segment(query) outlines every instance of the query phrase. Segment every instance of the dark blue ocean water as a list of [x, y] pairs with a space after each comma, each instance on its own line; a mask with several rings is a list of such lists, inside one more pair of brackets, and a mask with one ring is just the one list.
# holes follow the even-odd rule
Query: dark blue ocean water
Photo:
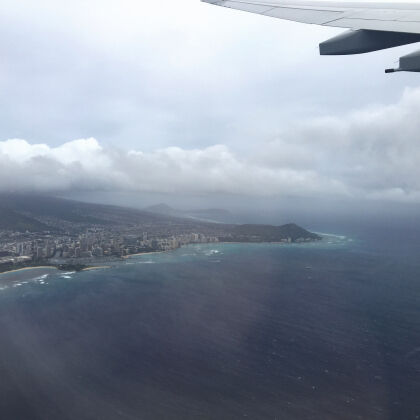
[[14, 420], [215, 419], [415, 419], [420, 417], [420, 263], [415, 244], [409, 247], [410, 253], [395, 251], [404, 248], [391, 240], [330, 237], [321, 243], [298, 246], [224, 244], [186, 247], [171, 253], [136, 257], [107, 270], [76, 273], [36, 270], [0, 276], [0, 419]]

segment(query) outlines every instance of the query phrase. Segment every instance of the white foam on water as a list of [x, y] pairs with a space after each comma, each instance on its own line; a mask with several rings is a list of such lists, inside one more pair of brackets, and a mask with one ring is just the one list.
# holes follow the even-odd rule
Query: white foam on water
[[317, 232], [318, 235], [328, 238], [335, 238], [340, 240], [343, 241], [347, 239], [347, 236], [343, 235], [328, 233], [323, 233]]
[[211, 250], [207, 252], [205, 252], [205, 255], [208, 256], [220, 255], [222, 254], [219, 250], [215, 249]]
[[35, 278], [34, 280], [40, 282], [44, 281], [47, 277], [48, 279], [49, 274], [46, 274]]

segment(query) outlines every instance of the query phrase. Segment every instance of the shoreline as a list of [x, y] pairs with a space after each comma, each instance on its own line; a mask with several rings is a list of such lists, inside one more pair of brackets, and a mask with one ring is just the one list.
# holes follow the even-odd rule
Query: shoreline
[[33, 270], [38, 269], [42, 269], [59, 270], [55, 267], [51, 266], [39, 266], [35, 267], [26, 267], [3, 272], [0, 273], [0, 276], [6, 274], [15, 273], [19, 272]]
[[125, 256], [121, 257], [124, 259], [129, 259], [133, 257], [147, 255], [159, 254], [173, 251], [175, 250], [170, 250], [166, 251], [161, 251], [151, 252], [147, 252], [132, 254]]
[[227, 245], [231, 244], [248, 245], [252, 244], [255, 245], [261, 244], [276, 245], [302, 245], [322, 242], [322, 238], [321, 240], [316, 240], [301, 242], [284, 242], [280, 241], [274, 242], [268, 242], [262, 241], [256, 242], [234, 241], [207, 242], [199, 243], [193, 243], [185, 244], [177, 248], [164, 251], [159, 251], [145, 252], [128, 255], [122, 257], [123, 261], [129, 259], [133, 257], [148, 255], [160, 254], [173, 252], [184, 247], [206, 245]]
[[[206, 243], [197, 243], [185, 244], [178, 248], [164, 251], [154, 251], [144, 252], [123, 256], [121, 260], [128, 260], [135, 257], [139, 257], [147, 255], [161, 254], [173, 252], [181, 248], [190, 246], [203, 245], [223, 245], [236, 244], [241, 245], [252, 244], [256, 245], [261, 244], [284, 245], [302, 245], [322, 242], [322, 240], [314, 241], [298, 243], [276, 242], [247, 242], [229, 241], [225, 241]], [[0, 278], [2, 275], [38, 269], [61, 270], [55, 266], [35, 266], [33, 267], [25, 267], [11, 270], [3, 272], [0, 272]], [[80, 270], [81, 272], [86, 271], [90, 271], [102, 269], [109, 269], [113, 266], [90, 266], [92, 267], [87, 267]], [[331, 234], [327, 234], [323, 233], [326, 237], [327, 235], [331, 236], [341, 238], [342, 236]]]
[[312, 240], [314, 241], [294, 242], [263, 242], [265, 241], [259, 242], [224, 242], [226, 241], [214, 243], [217, 244], [252, 244], [256, 245], [260, 244], [277, 245], [302, 245], [306, 244], [319, 243], [323, 241], [321, 240]]
[[91, 271], [103, 269], [110, 269], [113, 267], [111, 266], [96, 266], [92, 267], [88, 267], [81, 270], [83, 272], [87, 271]]

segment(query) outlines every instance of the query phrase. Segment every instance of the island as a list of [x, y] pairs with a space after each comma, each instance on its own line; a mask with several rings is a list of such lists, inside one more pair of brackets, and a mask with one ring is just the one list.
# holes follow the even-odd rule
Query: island
[[[29, 197], [24, 195], [4, 194], [0, 196], [0, 273], [23, 268], [48, 266], [67, 271], [80, 271], [97, 266], [121, 260], [131, 255], [169, 251], [191, 244], [199, 244], [224, 242], [301, 244], [323, 240], [320, 236], [292, 223], [279, 226], [252, 224], [238, 224], [215, 222], [194, 218], [189, 215], [181, 218], [180, 213], [163, 214], [162, 211], [154, 213], [152, 208], [145, 210], [85, 203], [53, 197]], [[223, 215], [222, 211], [217, 211], [217, 215]]]

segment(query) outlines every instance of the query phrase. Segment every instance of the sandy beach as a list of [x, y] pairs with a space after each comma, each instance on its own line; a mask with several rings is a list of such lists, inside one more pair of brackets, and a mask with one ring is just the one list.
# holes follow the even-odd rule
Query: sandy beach
[[155, 252], [148, 252], [133, 254], [121, 257], [124, 259], [128, 259], [134, 257], [146, 255], [159, 254], [167, 252], [171, 252], [169, 251], [159, 251]]
[[83, 271], [90, 271], [104, 269], [109, 269], [112, 267], [110, 266], [98, 266], [96, 267], [90, 267], [80, 270]]
[[31, 270], [40, 269], [46, 269], [57, 270], [57, 268], [50, 266], [40, 266], [38, 267], [27, 267], [19, 269], [7, 271], [2, 273], [0, 273], [0, 276], [6, 274], [14, 273]]

